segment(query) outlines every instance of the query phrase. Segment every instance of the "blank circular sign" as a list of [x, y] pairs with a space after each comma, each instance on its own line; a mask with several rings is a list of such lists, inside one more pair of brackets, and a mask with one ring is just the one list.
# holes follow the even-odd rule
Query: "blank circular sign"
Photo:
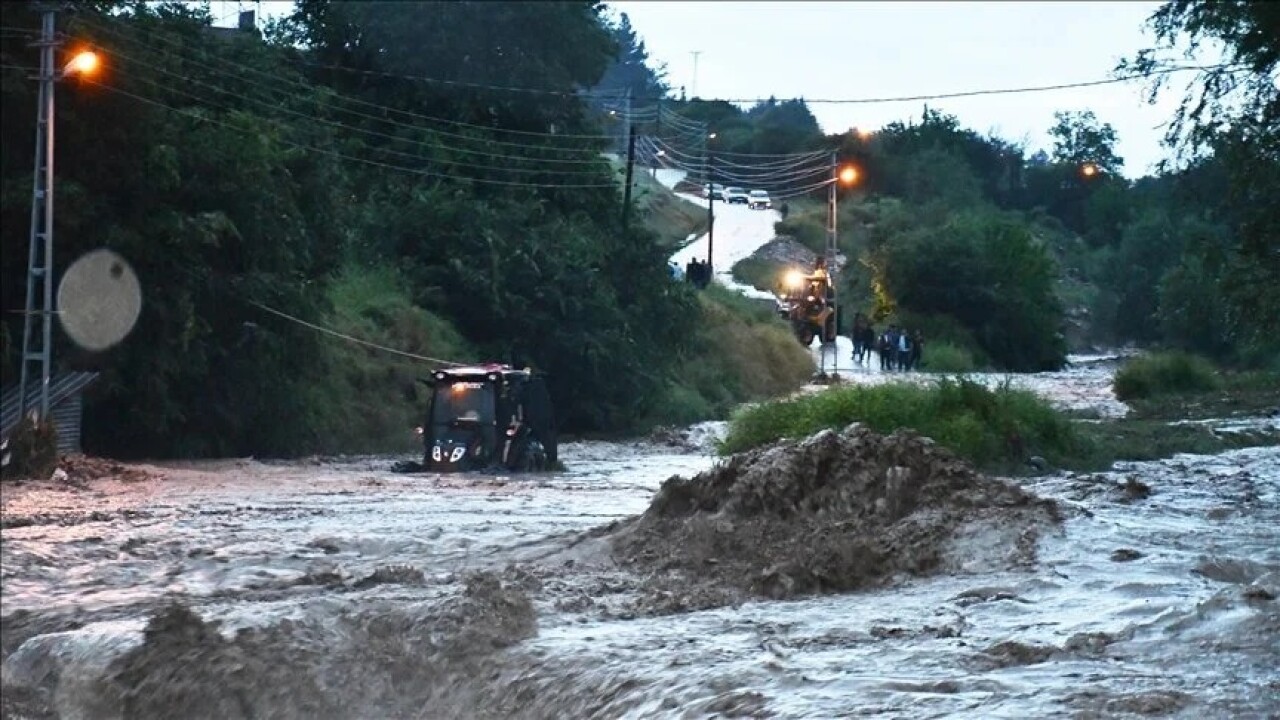
[[66, 333], [80, 346], [91, 351], [104, 350], [122, 341], [133, 328], [140, 313], [142, 300], [140, 284], [135, 273], [124, 258], [111, 250], [100, 249], [85, 254], [73, 263], [64, 274], [58, 290], [58, 316]]

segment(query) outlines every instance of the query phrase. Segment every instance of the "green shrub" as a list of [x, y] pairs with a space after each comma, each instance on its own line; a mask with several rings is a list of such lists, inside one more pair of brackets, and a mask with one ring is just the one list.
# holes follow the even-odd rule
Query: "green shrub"
[[1030, 455], [1040, 455], [1056, 466], [1094, 452], [1091, 441], [1066, 417], [1034, 393], [1003, 385], [994, 390], [964, 379], [942, 379], [931, 385], [896, 384], [845, 387], [746, 408], [735, 415], [720, 451], [726, 455], [785, 438], [801, 438], [825, 428], [839, 428], [856, 421], [882, 434], [907, 427], [931, 438], [978, 465], [990, 468], [1020, 467]]
[[944, 341], [942, 342], [925, 342], [923, 348], [921, 362], [921, 369], [927, 372], [950, 373], [963, 373], [972, 372], [977, 369], [977, 364], [971, 352], [966, 349]]
[[1115, 396], [1123, 401], [1147, 398], [1159, 395], [1192, 393], [1209, 391], [1219, 388], [1220, 382], [1214, 366], [1204, 359], [1181, 352], [1160, 352], [1141, 355], [1127, 362], [1116, 374], [1113, 385]]
[[701, 317], [698, 328], [661, 397], [637, 424], [639, 431], [655, 425], [686, 424], [725, 415], [740, 403], [761, 400], [794, 391], [812, 376], [814, 368], [810, 354], [796, 342], [789, 329], [773, 312], [768, 303], [751, 299], [713, 284], [699, 295]]
[[750, 257], [736, 263], [732, 269], [732, 275], [736, 281], [766, 292], [774, 292], [787, 266], [777, 261], [754, 257]]
[[814, 213], [799, 214], [793, 211], [788, 219], [775, 223], [775, 231], [778, 236], [789, 236], [799, 243], [820, 254], [824, 253], [827, 240], [827, 228], [824, 216]]

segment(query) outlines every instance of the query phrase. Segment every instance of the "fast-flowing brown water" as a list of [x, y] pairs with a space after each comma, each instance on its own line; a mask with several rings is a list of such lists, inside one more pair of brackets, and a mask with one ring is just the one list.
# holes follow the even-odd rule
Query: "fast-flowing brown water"
[[[1033, 563], [992, 564], [1005, 542], [997, 523], [954, 536], [939, 573], [895, 575], [864, 589], [779, 601], [757, 596], [707, 597], [699, 584], [653, 586], [659, 567], [609, 565], [584, 532], [644, 512], [667, 476], [696, 474], [714, 462], [702, 440], [680, 447], [650, 442], [570, 444], [562, 451], [569, 473], [509, 478], [396, 475], [385, 458], [269, 463], [230, 461], [142, 467], [115, 478], [3, 487], [3, 697], [5, 717], [391, 718], [520, 717], [1178, 717], [1267, 718], [1280, 709], [1280, 449], [1268, 448], [1125, 465], [1108, 474], [1057, 475], [1019, 483], [1031, 494], [1056, 501], [1060, 520], [1039, 526]], [[1075, 403], [1092, 396], [1101, 368], [1037, 379], [1045, 393]]]

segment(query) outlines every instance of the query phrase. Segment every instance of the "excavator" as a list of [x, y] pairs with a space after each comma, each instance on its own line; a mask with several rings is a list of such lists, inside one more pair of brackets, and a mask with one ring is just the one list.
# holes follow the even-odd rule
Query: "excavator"
[[819, 258], [813, 271], [807, 274], [794, 268], [784, 276], [777, 292], [777, 309], [781, 317], [788, 320], [798, 341], [807, 348], [817, 336], [824, 344], [836, 341], [837, 330], [834, 288], [824, 258]]

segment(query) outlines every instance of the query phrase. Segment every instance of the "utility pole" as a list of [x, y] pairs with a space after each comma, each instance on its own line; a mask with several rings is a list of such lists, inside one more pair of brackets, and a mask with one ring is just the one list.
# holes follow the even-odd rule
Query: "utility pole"
[[633, 172], [635, 160], [636, 136], [635, 126], [631, 126], [629, 134], [625, 184], [624, 193], [624, 202], [622, 218], [623, 226], [626, 227], [629, 220], [629, 215], [631, 206], [633, 179]]
[[714, 226], [715, 219], [714, 212], [714, 201], [715, 197], [713, 180], [714, 176], [714, 157], [708, 153], [707, 158], [707, 172], [708, 176], [707, 183], [709, 204], [708, 202], [708, 247], [707, 254], [708, 276], [710, 280], [714, 278], [713, 262]]
[[698, 65], [699, 57], [702, 53], [702, 51], [691, 51], [691, 55], [693, 56], [693, 77], [691, 87], [691, 97], [696, 98], [697, 96], [697, 87]]
[[[35, 44], [41, 51], [35, 147], [35, 165], [29, 245], [29, 257], [19, 394], [19, 418], [26, 416], [29, 384], [35, 381], [33, 376], [38, 372], [40, 377], [39, 420], [46, 421], [48, 417], [51, 361], [54, 221], [53, 206], [54, 172], [54, 127], [55, 37], [55, 4], [40, 5], [43, 15], [41, 38]], [[41, 325], [38, 331], [34, 325], [38, 315]]]
[[[663, 97], [657, 98], [657, 111], [655, 125], [655, 137], [660, 143], [661, 139], [662, 113], [663, 108], [662, 103]], [[658, 167], [658, 156], [655, 152], [652, 162], [652, 177], [656, 180], [656, 171]]]
[[[837, 173], [837, 153], [833, 151], [830, 157], [830, 171], [828, 207], [829, 216], [828, 227], [827, 258], [827, 270], [834, 318], [835, 332], [836, 337], [833, 341], [833, 375], [838, 374], [838, 363], [839, 355], [838, 342], [839, 322], [840, 318], [837, 291], [836, 257], [838, 252], [837, 237], [837, 196], [839, 179]], [[823, 355], [824, 360], [823, 365], [825, 371], [825, 351]]]

